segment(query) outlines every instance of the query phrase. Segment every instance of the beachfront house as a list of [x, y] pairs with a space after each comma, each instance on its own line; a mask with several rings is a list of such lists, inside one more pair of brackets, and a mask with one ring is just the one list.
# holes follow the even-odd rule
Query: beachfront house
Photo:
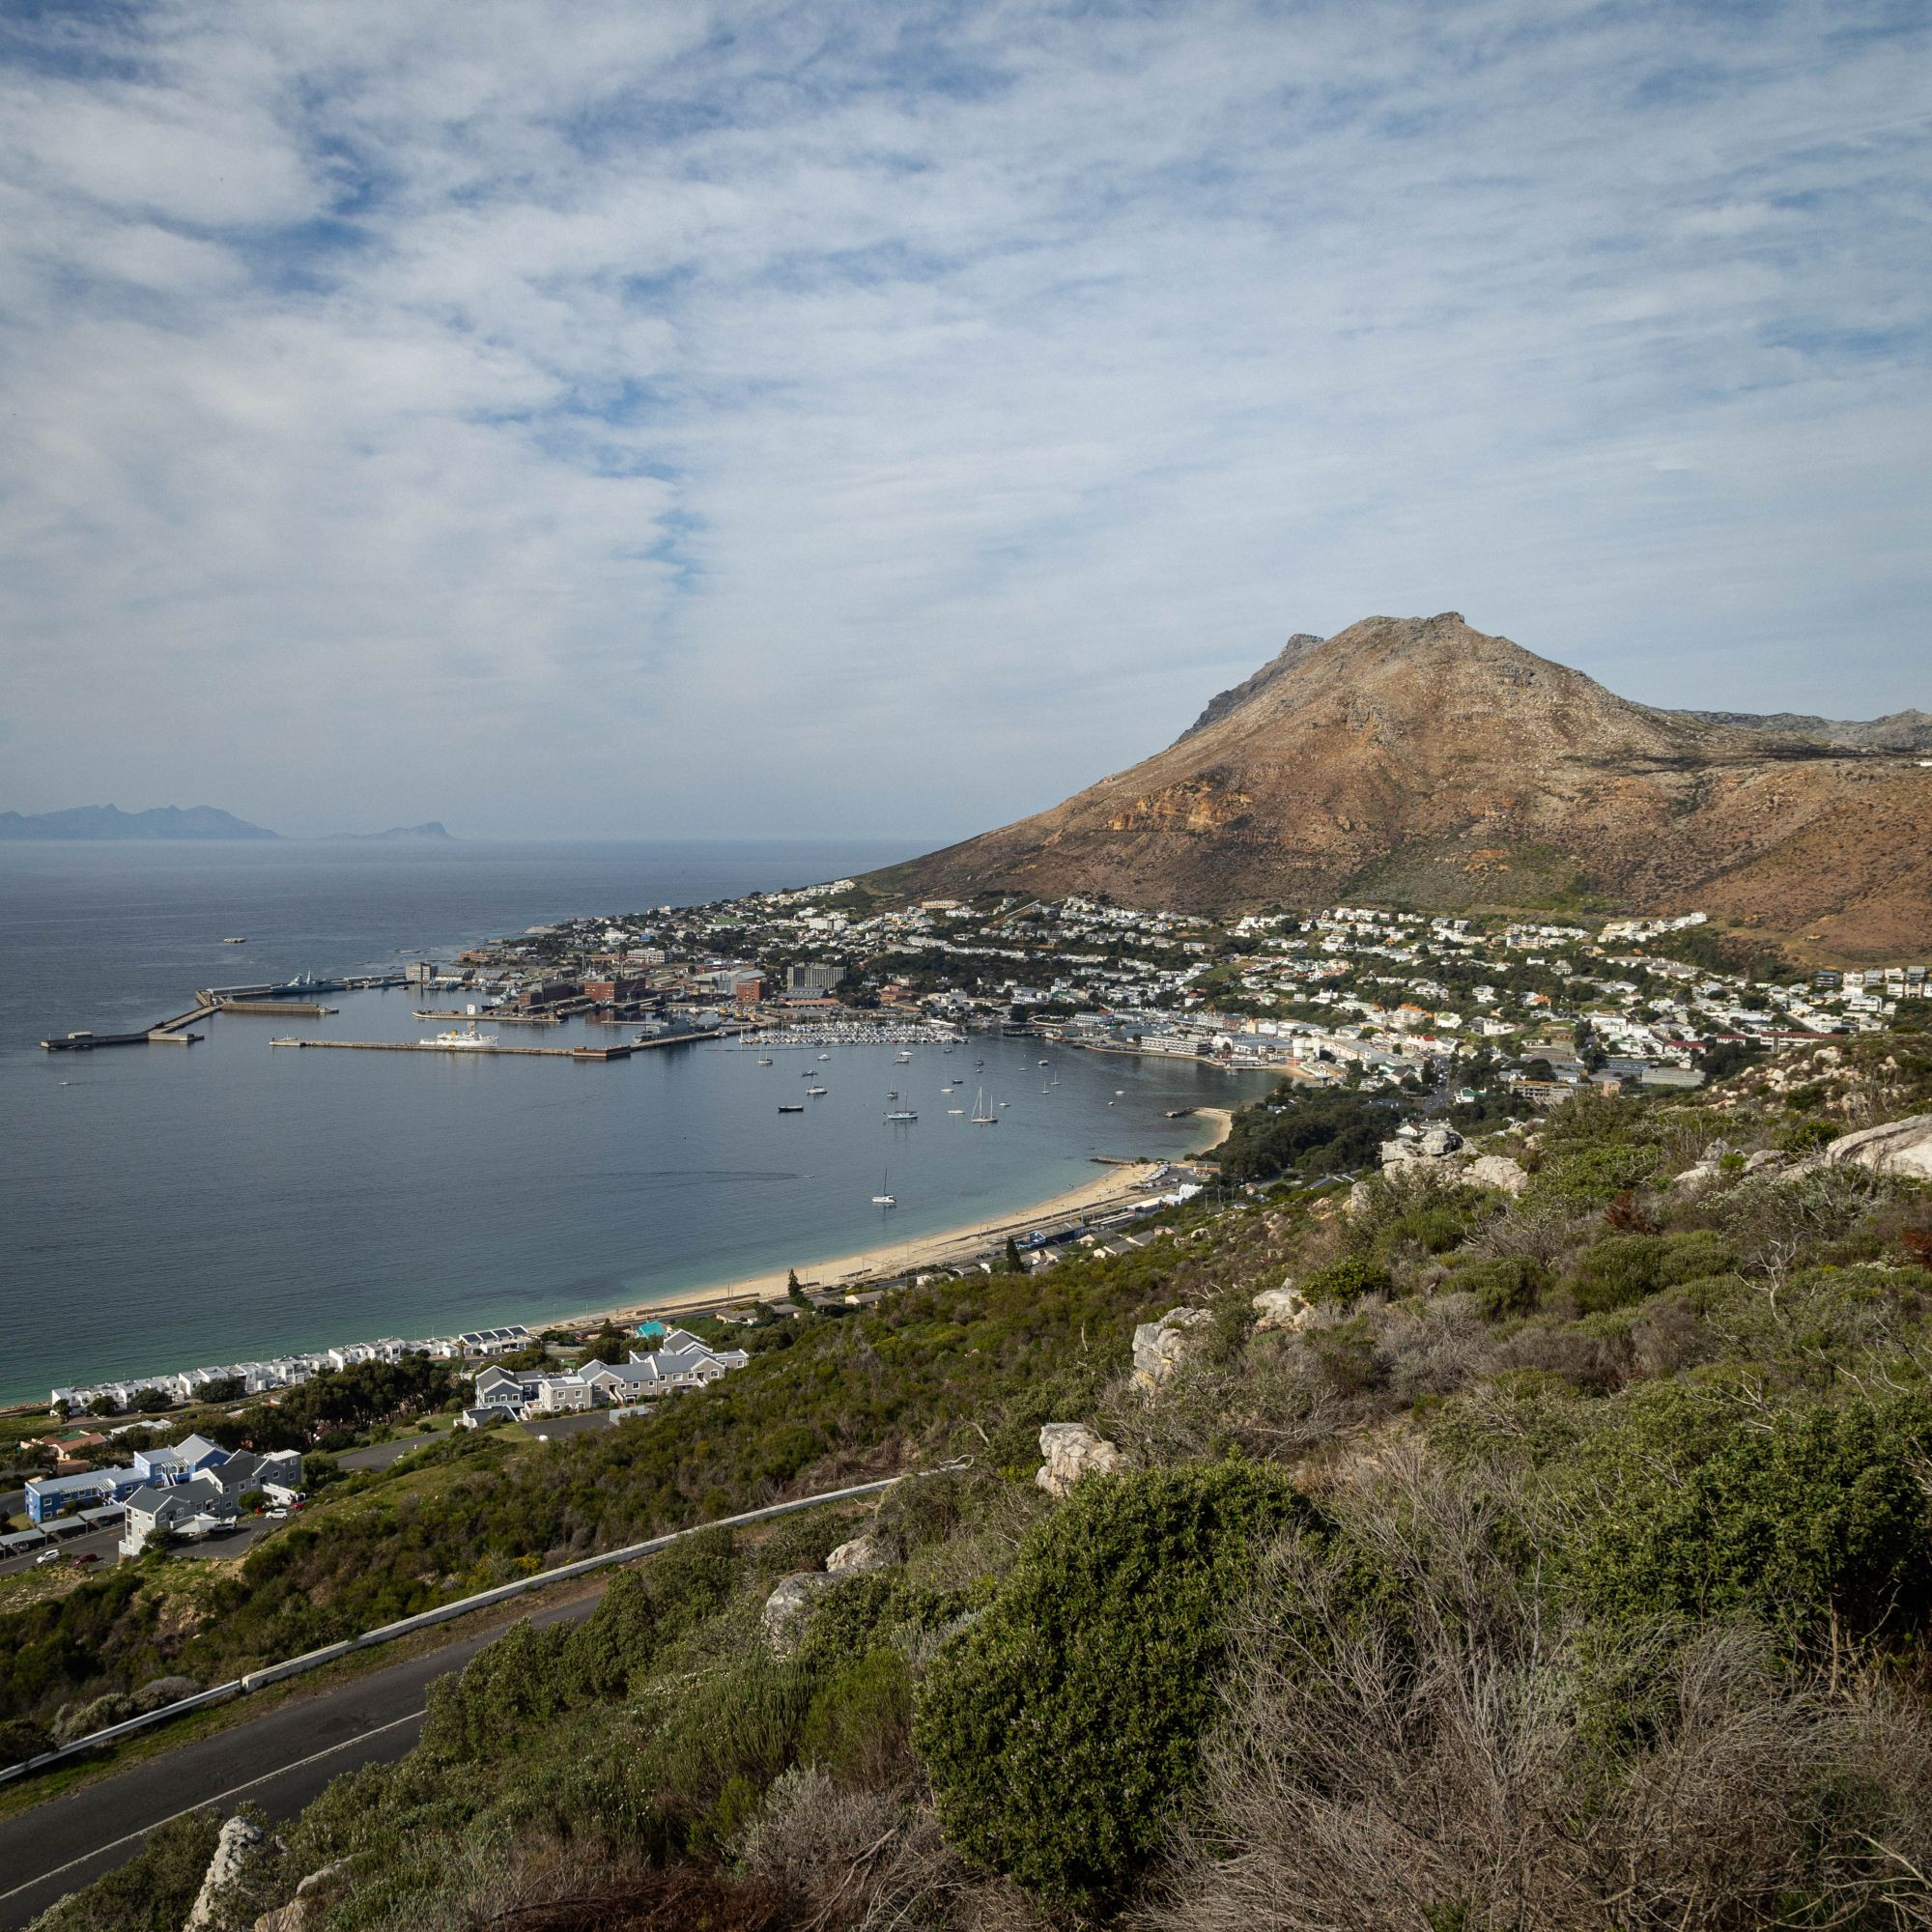
[[496, 1355], [515, 1352], [528, 1346], [534, 1338], [524, 1324], [510, 1324], [505, 1326], [464, 1332], [456, 1338], [465, 1353], [476, 1355]]

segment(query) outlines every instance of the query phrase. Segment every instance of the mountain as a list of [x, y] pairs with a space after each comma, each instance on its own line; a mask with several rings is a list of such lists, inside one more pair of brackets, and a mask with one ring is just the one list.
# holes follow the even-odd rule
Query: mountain
[[1170, 748], [1040, 813], [874, 876], [879, 887], [918, 897], [988, 892], [1109, 895], [1119, 902], [1214, 913], [1363, 900], [1444, 911], [1481, 906], [1661, 913], [1698, 909], [1747, 922], [1778, 938], [1813, 937], [1836, 956], [1880, 958], [1932, 952], [1932, 774], [1900, 751], [1836, 744], [1772, 725], [1659, 710], [1620, 698], [1585, 675], [1469, 627], [1454, 611], [1428, 618], [1370, 617], [1321, 641], [1301, 635], [1257, 674], [1216, 698]]
[[414, 826], [391, 828], [378, 833], [363, 835], [342, 834], [332, 836], [336, 838], [363, 842], [385, 842], [454, 841], [440, 821], [429, 821]]
[[1932, 753], [1932, 715], [1918, 709], [1908, 709], [1869, 721], [1836, 721], [1796, 713], [1759, 714], [1686, 710], [1675, 715], [1712, 724], [1733, 725], [1804, 738], [1828, 745]]
[[79, 807], [47, 813], [24, 815], [15, 811], [0, 812], [0, 839], [30, 840], [272, 840], [281, 836], [209, 806], [181, 809], [173, 806], [129, 813], [110, 805]]

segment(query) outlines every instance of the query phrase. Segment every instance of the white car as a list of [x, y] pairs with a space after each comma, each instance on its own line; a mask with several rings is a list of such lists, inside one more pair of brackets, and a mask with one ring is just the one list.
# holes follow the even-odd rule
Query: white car
[[49, 1548], [38, 1554], [35, 1559], [36, 1568], [61, 1562], [62, 1552], [57, 1548]]

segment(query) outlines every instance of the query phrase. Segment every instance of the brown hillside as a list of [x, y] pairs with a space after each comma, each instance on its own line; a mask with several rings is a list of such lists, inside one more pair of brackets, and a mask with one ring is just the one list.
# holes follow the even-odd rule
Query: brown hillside
[[1833, 747], [1802, 736], [1662, 712], [1619, 698], [1584, 675], [1469, 627], [1454, 612], [1426, 619], [1368, 618], [1324, 640], [1296, 637], [1273, 663], [1213, 702], [1175, 745], [1053, 809], [879, 875], [881, 884], [921, 896], [1009, 889], [1050, 895], [1109, 893], [1117, 901], [1216, 913], [1362, 898], [1443, 910], [1473, 905], [1579, 905], [1641, 914], [1701, 908], [1795, 939], [1822, 933], [1824, 950], [1852, 960], [1932, 952], [1932, 773], [1898, 752]]

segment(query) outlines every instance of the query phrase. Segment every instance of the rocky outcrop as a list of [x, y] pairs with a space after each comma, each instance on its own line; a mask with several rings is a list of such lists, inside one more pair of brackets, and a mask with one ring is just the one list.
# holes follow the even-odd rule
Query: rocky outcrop
[[1212, 1325], [1210, 1312], [1182, 1306], [1171, 1310], [1156, 1321], [1138, 1325], [1132, 1343], [1134, 1383], [1150, 1394], [1163, 1386], [1198, 1343], [1198, 1331]]
[[238, 1910], [252, 1880], [258, 1876], [263, 1862], [282, 1850], [281, 1841], [246, 1818], [238, 1815], [228, 1818], [220, 1829], [216, 1844], [197, 1897], [184, 1925], [184, 1932], [235, 1932], [238, 1927], [254, 1923], [254, 1916]]
[[1381, 1144], [1380, 1162], [1384, 1170], [1413, 1164], [1421, 1164], [1444, 1159], [1461, 1150], [1464, 1144], [1462, 1135], [1447, 1125], [1435, 1125], [1414, 1135], [1403, 1135]]
[[1466, 1165], [1463, 1178], [1473, 1184], [1492, 1188], [1514, 1197], [1520, 1194], [1528, 1185], [1529, 1176], [1517, 1161], [1503, 1154], [1488, 1153], [1478, 1155]]
[[879, 1542], [870, 1534], [863, 1534], [833, 1548], [825, 1561], [825, 1572], [834, 1577], [856, 1575], [888, 1567], [893, 1559]]
[[1318, 1311], [1292, 1284], [1285, 1282], [1281, 1288], [1263, 1291], [1254, 1296], [1252, 1304], [1257, 1313], [1256, 1333], [1274, 1331], [1298, 1332], [1315, 1321]]
[[1703, 1151], [1698, 1160], [1673, 1178], [1668, 1184], [1672, 1192], [1692, 1197], [1711, 1190], [1723, 1180], [1722, 1160], [1731, 1151], [1727, 1143], [1720, 1140], [1710, 1143]]
[[1857, 1165], [1874, 1171], [1920, 1180], [1932, 1180], [1932, 1114], [1921, 1114], [1844, 1135], [1789, 1170], [1795, 1176], [1831, 1166]]
[[329, 1908], [346, 1890], [351, 1861], [344, 1858], [303, 1878], [290, 1902], [256, 1918], [251, 1932], [321, 1932]]
[[786, 1655], [795, 1647], [813, 1603], [838, 1579], [824, 1572], [800, 1572], [783, 1577], [769, 1594], [761, 1612], [761, 1626], [774, 1654]]
[[1039, 1447], [1045, 1461], [1035, 1479], [1037, 1486], [1053, 1497], [1064, 1497], [1085, 1476], [1109, 1474], [1123, 1465], [1124, 1456], [1118, 1446], [1081, 1423], [1045, 1424], [1039, 1431]]

